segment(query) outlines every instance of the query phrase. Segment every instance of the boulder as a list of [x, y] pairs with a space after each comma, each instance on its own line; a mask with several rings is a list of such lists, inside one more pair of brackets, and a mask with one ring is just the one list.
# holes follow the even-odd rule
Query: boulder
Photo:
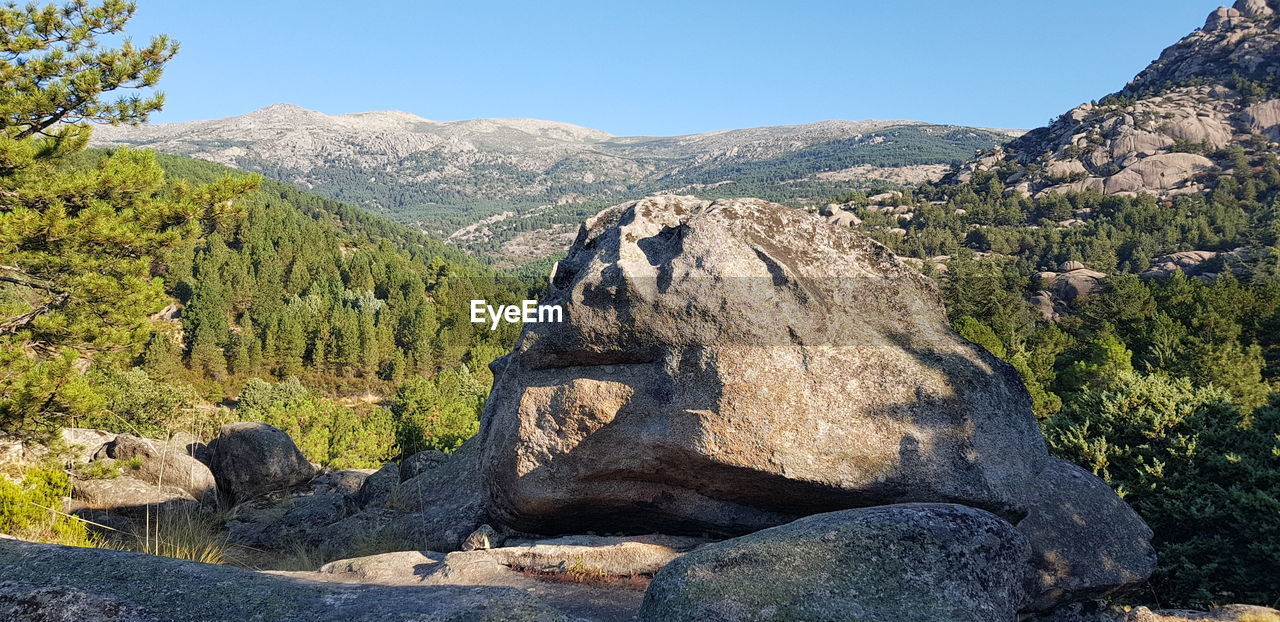
[[19, 579], [0, 582], [0, 619], [29, 620], [74, 620], [78, 622], [217, 622], [225, 620], [305, 620], [313, 622], [408, 620], [445, 620], [461, 622], [567, 621], [572, 619], [522, 590], [508, 587], [423, 585], [419, 586], [363, 586], [252, 572], [236, 568], [112, 550], [68, 547], [0, 538], [0, 577]]
[[405, 577], [421, 577], [443, 560], [445, 554], [431, 551], [398, 551], [332, 561], [321, 566], [318, 572], [327, 574], [342, 575], [364, 582], [374, 582], [399, 579]]
[[134, 518], [154, 512], [158, 509], [168, 509], [193, 508], [200, 503], [188, 492], [175, 486], [157, 485], [127, 476], [108, 479], [72, 479], [72, 498], [95, 510], [104, 510]]
[[[689, 197], [661, 196], [616, 206], [587, 221], [542, 302], [564, 307], [564, 323], [527, 324], [512, 352], [494, 362], [495, 386], [483, 411], [481, 433], [445, 465], [406, 482], [398, 495], [410, 505], [434, 536], [451, 527], [449, 546], [488, 519], [529, 534], [593, 531], [733, 536], [787, 523], [799, 517], [834, 510], [913, 502], [955, 503], [990, 511], [1014, 523], [1032, 515], [1027, 536], [1040, 556], [1026, 576], [1036, 607], [1048, 607], [1122, 587], [1150, 574], [1148, 532], [1112, 491], [1087, 472], [1069, 472], [1048, 457], [1023, 385], [1014, 369], [951, 332], [934, 284], [867, 237], [806, 213], [757, 200], [702, 201]], [[1064, 491], [1094, 495], [1080, 502], [1089, 510], [1069, 514], [1054, 509], [1069, 501], [1039, 481], [1040, 476], [1061, 478]], [[469, 505], [468, 464], [478, 456], [484, 479], [484, 513]], [[1108, 530], [1115, 522], [1132, 541], [1107, 542], [1080, 537], [1085, 530]], [[1072, 538], [1110, 551], [1106, 559], [1064, 548]], [[1074, 264], [1065, 275], [1095, 281], [1105, 276]], [[1054, 554], [1071, 560], [1071, 567], [1045, 565]]]
[[458, 550], [467, 537], [482, 525], [491, 522], [485, 506], [485, 489], [481, 479], [480, 460], [483, 451], [480, 438], [474, 437], [466, 442], [443, 463], [401, 483], [394, 494], [386, 503], [387, 508], [407, 513], [396, 517], [379, 530], [382, 537], [395, 541], [412, 543], [415, 548], [442, 551]]
[[69, 463], [86, 463], [91, 461], [93, 457], [103, 445], [115, 439], [116, 434], [101, 430], [88, 428], [63, 428], [60, 432], [59, 438], [69, 452]]
[[1030, 505], [1032, 511], [1016, 525], [1032, 544], [1033, 589], [1034, 601], [1026, 608], [1030, 610], [1048, 610], [1066, 601], [1102, 597], [1123, 586], [1141, 583], [1154, 571], [1156, 556], [1150, 543], [1153, 533], [1142, 519], [1102, 481], [1075, 465], [1052, 458], [1034, 479], [1038, 499]]
[[118, 461], [127, 460], [138, 460], [142, 465], [129, 473], [133, 477], [160, 486], [174, 486], [182, 489], [197, 499], [213, 499], [216, 492], [216, 481], [210, 469], [203, 463], [185, 452], [185, 442], [163, 443], [130, 435], [120, 434], [102, 446], [94, 455], [94, 460], [109, 459]]
[[270, 491], [282, 490], [308, 482], [315, 474], [315, 468], [302, 454], [288, 435], [279, 429], [263, 423], [241, 422], [223, 425], [217, 438], [208, 446], [212, 456], [212, 469], [220, 489], [236, 502], [246, 500]]
[[1207, 171], [1214, 167], [1213, 161], [1204, 156], [1190, 153], [1166, 153], [1143, 158], [1107, 179], [1104, 190], [1108, 194], [1123, 192], [1136, 192], [1166, 190], [1179, 186], [1199, 173]]
[[983, 510], [948, 504], [906, 504], [820, 514], [746, 536], [704, 546], [672, 562], [656, 574], [646, 593], [639, 620], [670, 622], [688, 621], [857, 620], [864, 622], [936, 621], [1011, 622], [1024, 601], [1023, 572], [1032, 550], [1025, 537], [1009, 523]]
[[479, 527], [468, 536], [461, 545], [460, 550], [465, 551], [484, 550], [496, 547], [502, 544], [503, 539], [491, 526], [484, 524]]
[[[245, 514], [227, 523], [229, 541], [240, 544], [271, 549], [281, 549], [298, 542], [318, 546], [329, 544], [325, 528], [346, 518], [351, 511], [347, 496], [339, 493], [296, 496], [281, 504], [268, 506]], [[335, 548], [340, 549], [347, 542], [335, 542]]]
[[703, 539], [652, 534], [643, 536], [613, 537], [582, 535], [514, 543], [510, 546], [443, 553], [428, 551], [400, 551], [331, 562], [319, 568], [322, 573], [346, 575], [365, 581], [385, 580], [400, 577], [415, 577], [424, 582], [446, 584], [463, 581], [469, 575], [489, 575], [493, 570], [530, 572], [549, 575], [563, 574], [599, 578], [621, 578], [652, 575], [680, 556], [706, 543]]
[[1268, 0], [1237, 0], [1233, 6], [1244, 17], [1253, 19], [1266, 17], [1274, 15], [1275, 11], [1268, 3]]
[[449, 454], [436, 450], [425, 450], [411, 455], [403, 460], [400, 464], [400, 476], [402, 481], [409, 480], [426, 471], [441, 465], [449, 459]]
[[935, 284], [859, 232], [829, 225], [814, 215], [754, 199], [703, 201], [690, 197], [658, 196], [609, 208], [586, 222], [542, 302], [564, 307], [564, 323], [527, 324], [512, 353], [493, 362], [495, 385], [481, 419], [489, 513], [519, 530], [542, 534], [598, 530], [736, 535], [788, 522], [799, 516], [838, 509], [915, 501], [958, 502], [1017, 518], [1026, 512], [1023, 489], [1047, 454], [1017, 371], [951, 331]]
[[353, 496], [357, 494], [367, 479], [376, 471], [372, 469], [351, 469], [349, 470], [329, 471], [315, 477], [311, 482], [311, 487], [314, 492], [322, 494], [337, 492]]
[[396, 463], [388, 463], [365, 479], [354, 497], [356, 504], [361, 507], [372, 504], [383, 505], [389, 501], [401, 483], [399, 467]]

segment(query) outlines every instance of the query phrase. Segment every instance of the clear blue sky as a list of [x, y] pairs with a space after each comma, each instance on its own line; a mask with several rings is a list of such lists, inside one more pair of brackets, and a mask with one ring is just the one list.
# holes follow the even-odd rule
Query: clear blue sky
[[183, 46], [161, 83], [169, 104], [153, 121], [180, 121], [237, 115], [280, 101], [330, 113], [396, 109], [439, 120], [485, 117], [531, 117], [574, 123], [621, 135], [659, 135], [837, 119], [908, 119], [979, 126], [1032, 128], [1080, 103], [1116, 90], [1168, 46], [1200, 25], [1220, 1], [1206, 0], [799, 0], [768, 2], [751, 0], [521, 1], [300, 0], [210, 1], [141, 0], [131, 32], [139, 41], [161, 31], [177, 38]]

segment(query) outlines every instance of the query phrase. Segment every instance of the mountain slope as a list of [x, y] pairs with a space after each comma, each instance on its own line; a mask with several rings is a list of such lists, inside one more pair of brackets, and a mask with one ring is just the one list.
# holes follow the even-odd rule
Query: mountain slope
[[1119, 92], [1073, 109], [1048, 126], [1034, 130], [961, 169], [959, 180], [969, 179], [974, 170], [997, 170], [1003, 181], [1025, 193], [1099, 191], [1109, 195], [1147, 193], [1164, 196], [1202, 192], [1217, 168], [1231, 168], [1237, 160], [1236, 146], [1248, 157], [1276, 151], [1275, 141], [1280, 138], [1280, 65], [1276, 63], [1280, 41], [1280, 3], [1275, 0], [1239, 0], [1233, 8], [1220, 8], [1209, 15], [1204, 26], [1174, 44]]
[[[155, 267], [174, 303], [153, 318], [156, 331], [140, 362], [155, 377], [189, 383], [204, 390], [234, 396], [246, 379], [298, 377], [309, 386], [337, 394], [384, 393], [406, 377], [427, 376], [465, 364], [481, 373], [514, 336], [509, 327], [495, 332], [467, 321], [468, 301], [475, 297], [512, 304], [523, 292], [524, 285], [497, 275], [460, 251], [358, 208], [298, 190], [284, 183], [266, 180], [257, 191], [242, 199], [247, 215], [235, 228], [210, 232], [162, 257]], [[161, 155], [159, 161], [169, 179], [200, 183], [241, 172], [216, 164], [185, 157]], [[89, 152], [88, 159], [101, 157], [101, 152]]]
[[980, 148], [991, 148], [1018, 133], [1009, 131], [934, 125], [905, 121], [829, 121], [804, 125], [731, 130], [672, 137], [619, 137], [569, 124], [527, 119], [480, 119], [450, 122], [431, 121], [402, 111], [328, 115], [285, 104], [277, 104], [245, 115], [215, 120], [130, 127], [103, 127], [95, 135], [95, 145], [131, 145], [200, 158], [255, 172], [409, 222], [424, 223], [424, 229], [445, 234], [509, 208], [633, 196], [649, 192], [733, 181], [750, 189], [779, 185], [854, 166], [894, 167], [943, 164], [965, 160]]

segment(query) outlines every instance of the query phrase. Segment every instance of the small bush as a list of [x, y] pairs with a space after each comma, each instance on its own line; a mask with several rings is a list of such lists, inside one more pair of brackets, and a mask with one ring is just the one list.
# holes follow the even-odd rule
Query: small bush
[[120, 468], [114, 460], [106, 459], [100, 459], [82, 465], [78, 465], [75, 470], [77, 476], [83, 479], [101, 480], [118, 478], [121, 475]]
[[23, 539], [76, 546], [94, 546], [95, 540], [88, 532], [83, 522], [61, 513], [62, 498], [70, 493], [70, 482], [66, 473], [55, 466], [29, 468], [17, 482], [0, 476], [0, 533], [7, 533]]

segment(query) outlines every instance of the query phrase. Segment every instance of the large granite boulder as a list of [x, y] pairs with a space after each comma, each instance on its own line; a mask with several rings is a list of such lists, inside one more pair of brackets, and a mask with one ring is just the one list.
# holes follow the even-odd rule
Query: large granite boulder
[[943, 504], [906, 504], [820, 514], [753, 534], [699, 548], [670, 563], [658, 573], [648, 589], [639, 619], [643, 621], [753, 622], [795, 620], [859, 620], [865, 622], [1012, 622], [1026, 597], [1022, 572], [1032, 550], [1025, 537], [1012, 525], [988, 512], [962, 506]]
[[270, 491], [282, 490], [308, 482], [316, 475], [315, 468], [304, 456], [287, 433], [270, 425], [254, 422], [239, 422], [222, 426], [218, 436], [209, 445], [213, 471], [220, 489], [233, 500], [239, 502]]
[[[495, 386], [485, 407], [477, 440], [490, 518], [528, 533], [614, 532], [737, 535], [783, 524], [803, 516], [842, 509], [913, 502], [956, 503], [992, 512], [1015, 524], [1030, 516], [1032, 547], [1041, 557], [1058, 556], [1076, 564], [1027, 567], [1027, 581], [1050, 593], [1034, 600], [1038, 607], [1115, 589], [1150, 573], [1148, 531], [1118, 498], [1090, 474], [1072, 473], [1090, 481], [1064, 490], [1037, 481], [1041, 473], [1062, 476], [1048, 455], [1017, 371], [952, 332], [935, 285], [866, 236], [797, 210], [753, 199], [704, 201], [689, 197], [659, 196], [609, 208], [587, 221], [541, 303], [563, 307], [564, 323], [527, 324], [512, 353], [494, 362]], [[1110, 564], [1090, 552], [1124, 544], [1106, 540], [1113, 523], [1125, 525], [1130, 547], [1114, 558], [1131, 566], [1101, 570], [1087, 564]], [[1070, 515], [1049, 510], [1084, 490], [1089, 511]]]
[[492, 513], [518, 528], [542, 533], [618, 528], [738, 534], [787, 522], [798, 516], [837, 509], [915, 501], [948, 501], [979, 507], [1012, 517], [1025, 513], [1022, 488], [1047, 453], [1017, 371], [952, 332], [935, 285], [870, 238], [799, 211], [753, 199], [707, 202], [688, 197], [660, 196], [609, 208], [587, 221], [541, 303], [563, 306], [564, 323], [528, 324], [513, 351], [493, 364], [496, 382], [483, 414], [484, 462]]

